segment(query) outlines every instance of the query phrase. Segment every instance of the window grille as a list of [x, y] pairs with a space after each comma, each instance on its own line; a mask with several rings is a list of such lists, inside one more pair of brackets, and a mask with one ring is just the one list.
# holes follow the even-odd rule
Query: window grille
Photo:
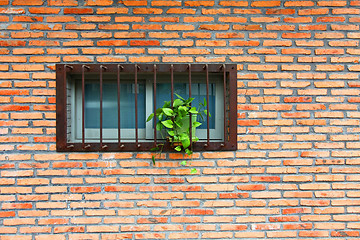
[[[192, 143], [192, 150], [197, 151], [207, 151], [236, 150], [237, 140], [237, 87], [236, 78], [237, 70], [235, 64], [56, 64], [56, 137], [57, 151], [148, 151], [160, 142], [164, 144], [163, 151], [173, 151], [171, 144], [160, 137], [153, 124], [157, 121], [156, 116], [151, 124], [147, 124], [145, 132], [139, 124], [145, 114], [141, 111], [144, 100], [142, 91], [145, 87], [145, 95], [150, 97], [151, 101], [145, 101], [147, 111], [156, 112], [157, 106], [161, 103], [157, 102], [157, 88], [162, 83], [170, 84], [171, 104], [174, 100], [175, 85], [185, 81], [187, 96], [192, 97], [192, 85], [204, 89], [204, 94], [207, 104], [207, 112], [210, 112], [210, 91], [214, 91], [216, 85], [216, 92], [223, 91], [215, 96], [216, 109], [223, 109], [211, 113], [214, 119], [222, 119], [221, 126], [217, 125], [214, 129], [210, 129], [211, 122], [209, 113], [206, 116], [204, 134], [204, 138]], [[121, 126], [123, 119], [122, 114], [128, 114], [123, 108], [121, 99], [122, 95], [121, 89], [124, 84], [131, 87], [131, 93], [134, 97], [133, 107], [135, 120], [133, 129], [125, 129]], [[100, 114], [95, 118], [99, 125], [90, 132], [86, 125], [93, 117], [86, 115], [88, 101], [86, 91], [90, 83], [98, 89], [99, 99], [95, 101]], [[110, 119], [117, 122], [116, 129], [104, 129], [104, 90], [106, 99], [108, 99], [104, 86], [116, 93], [116, 97], [111, 98], [112, 104], [116, 102], [116, 106], [109, 110], [117, 113], [114, 119]], [[213, 131], [222, 133], [221, 138], [212, 136]], [[107, 134], [116, 134], [116, 137], [108, 138]], [[91, 138], [87, 136], [95, 132], [96, 137]], [[211, 83], [212, 79], [217, 79], [215, 83]], [[192, 134], [190, 117], [190, 135]], [[221, 116], [215, 115], [221, 111]], [[152, 106], [150, 111], [148, 106]]]

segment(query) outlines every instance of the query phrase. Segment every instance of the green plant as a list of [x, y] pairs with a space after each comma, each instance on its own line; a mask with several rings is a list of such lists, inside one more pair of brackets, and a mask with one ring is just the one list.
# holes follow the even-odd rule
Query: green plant
[[[193, 152], [191, 142], [195, 142], [199, 140], [195, 133], [195, 129], [201, 125], [201, 123], [197, 121], [198, 116], [203, 120], [205, 119], [202, 117], [208, 114], [206, 109], [207, 103], [205, 99], [203, 103], [200, 103], [198, 108], [191, 106], [191, 102], [195, 99], [193, 98], [184, 99], [179, 95], [175, 93], [176, 97], [171, 106], [171, 101], [165, 101], [162, 107], [158, 108], [155, 113], [157, 121], [156, 124], [156, 130], [161, 132], [163, 138], [164, 138], [162, 129], [166, 132], [168, 141], [169, 141], [176, 151], [185, 153], [191, 156]], [[156, 147], [151, 150], [159, 151], [161, 154], [164, 143], [159, 143]], [[154, 113], [151, 113], [147, 119], [148, 122], [154, 118]], [[192, 131], [191, 134], [192, 139], [190, 139], [190, 117], [191, 115], [192, 128], [191, 126]], [[188, 163], [182, 160], [181, 165], [185, 165]], [[155, 164], [155, 156], [153, 156], [153, 161]]]

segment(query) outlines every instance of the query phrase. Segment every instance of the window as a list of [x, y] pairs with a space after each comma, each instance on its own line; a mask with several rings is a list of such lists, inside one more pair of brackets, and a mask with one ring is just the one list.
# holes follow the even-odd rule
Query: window
[[173, 100], [176, 93], [185, 98], [194, 97], [193, 106], [197, 106], [199, 102], [206, 100], [211, 117], [205, 117], [200, 127], [196, 128], [196, 134], [200, 140], [192, 144], [195, 151], [204, 150], [236, 150], [236, 119], [237, 115], [236, 104], [236, 65], [214, 64], [108, 64], [75, 64], [69, 65], [59, 63], [56, 67], [57, 79], [57, 151], [147, 151], [160, 142], [165, 142], [164, 150], [171, 150], [170, 144], [155, 131], [153, 121], [146, 122], [147, 117], [166, 101]]

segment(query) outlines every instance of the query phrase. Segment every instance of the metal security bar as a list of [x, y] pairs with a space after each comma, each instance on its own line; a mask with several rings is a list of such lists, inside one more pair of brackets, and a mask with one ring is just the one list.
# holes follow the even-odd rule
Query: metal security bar
[[[189, 98], [193, 97], [192, 96], [191, 88], [192, 82], [192, 71], [191, 64], [189, 64], [188, 67], [188, 73], [189, 89]], [[190, 138], [191, 142], [190, 140], [191, 147], [193, 147], [192, 134], [192, 115], [190, 112], [189, 120], [189, 124], [190, 128], [189, 130], [190, 136]], [[190, 106], [191, 108], [191, 104], [190, 102]]]
[[[207, 117], [206, 115], [207, 119], [207, 145], [205, 146], [209, 146], [210, 144], [210, 137], [209, 120], [209, 73], [208, 66], [207, 63], [205, 67], [206, 69], [206, 100], [208, 104], [207, 105]], [[224, 121], [226, 120], [224, 117]], [[225, 96], [224, 94], [224, 98], [225, 99]], [[224, 100], [224, 102], [226, 101]]]
[[[86, 145], [85, 142], [85, 94], [82, 94], [82, 145], [84, 149], [89, 147], [89, 145]], [[86, 65], [82, 65], [82, 92], [85, 93], [85, 69], [89, 69], [90, 67]]]
[[156, 89], [157, 71], [157, 67], [154, 63], [153, 69], [154, 73], [153, 90], [153, 100], [154, 98], [153, 104], [154, 120], [153, 129], [154, 127], [154, 147], [158, 146], [157, 145], [157, 135], [156, 124], [157, 120], [156, 111]]
[[[153, 120], [153, 140], [139, 138], [138, 114], [139, 94], [138, 84], [139, 82], [139, 74], [152, 74], [153, 112], [156, 113], [157, 96], [157, 79], [159, 74], [170, 74], [169, 82], [171, 86], [171, 104], [174, 100], [174, 76], [181, 73], [187, 73], [188, 77], [189, 91], [189, 97], [192, 97], [192, 86], [194, 74], [201, 73], [205, 75], [206, 92], [207, 109], [206, 124], [206, 141], [191, 142], [194, 151], [207, 151], [236, 150], [237, 144], [237, 89], [236, 78], [237, 70], [235, 64], [85, 64], [56, 64], [56, 70], [57, 78], [56, 125], [57, 133], [56, 137], [57, 151], [148, 151], [159, 143], [156, 127], [156, 114]], [[223, 136], [222, 141], [212, 140], [210, 133], [209, 98], [210, 75], [215, 74], [222, 74], [223, 95], [223, 99], [216, 99], [223, 102]], [[99, 119], [100, 122], [98, 139], [87, 139], [86, 133], [85, 96], [87, 76], [98, 76], [100, 98], [99, 103], [100, 114]], [[122, 76], [133, 75], [134, 90], [135, 130], [135, 138], [131, 141], [124, 138], [121, 133], [121, 121], [120, 117], [121, 109], [121, 90]], [[113, 141], [104, 140], [103, 111], [103, 96], [104, 92], [103, 83], [111, 78], [116, 83], [117, 107], [113, 110], [117, 112], [117, 139]], [[81, 137], [80, 141], [73, 140], [68, 124], [72, 122], [70, 118], [73, 114], [68, 114], [68, 98], [70, 86], [74, 86], [71, 82], [81, 81], [81, 127], [79, 130]], [[164, 146], [163, 151], [173, 151], [173, 148], [169, 142], [163, 142]], [[190, 139], [192, 139], [192, 119], [190, 115]], [[92, 77], [91, 81], [96, 81], [96, 77]], [[106, 74], [106, 80], [104, 80], [104, 74]], [[75, 98], [75, 96], [70, 96], [70, 98]]]
[[122, 144], [121, 143], [121, 130], [120, 123], [121, 125], [120, 112], [121, 111], [120, 104], [120, 92], [121, 88], [120, 81], [120, 73], [123, 68], [121, 65], [118, 65], [117, 68], [117, 102], [118, 120], [118, 145], [119, 149], [121, 149], [125, 146]]
[[137, 72], [138, 74], [138, 67], [136, 63], [135, 66], [135, 87], [134, 85], [135, 93], [135, 132], [136, 146], [139, 147], [140, 147], [140, 144], [138, 142], [138, 106], [137, 91], [138, 77]]
[[[103, 149], [107, 148], [107, 145], [103, 145], [103, 70], [105, 70], [108, 68], [100, 64], [100, 148]], [[84, 96], [84, 94], [86, 93], [82, 92], [82, 96]]]

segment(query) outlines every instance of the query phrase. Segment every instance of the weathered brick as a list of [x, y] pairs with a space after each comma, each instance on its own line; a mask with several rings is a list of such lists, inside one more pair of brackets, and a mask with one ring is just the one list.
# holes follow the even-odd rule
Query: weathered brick
[[156, 1], [152, 1], [151, 4], [153, 6], [181, 6], [181, 1], [171, 1], [163, 0], [165, 1], [159, 0], [154, 0]]
[[113, 0], [87, 0], [85, 5], [90, 6], [108, 6], [113, 4]]
[[[0, 231], [4, 239], [77, 239], [107, 239], [260, 238], [358, 238], [358, 199], [359, 148], [359, 70], [359, 1], [260, 1], [233, 0], [229, 1], [199, 0], [184, 1], [156, 0], [151, 1], [135, 0], [88, 0], [83, 2], [68, 0], [18, 0], [14, 1], [0, 0], [1, 42], [0, 55], [0, 96], [0, 119], [1, 161], [1, 193], [3, 225]], [[237, 64], [237, 151], [229, 152], [219, 150], [194, 153], [192, 158], [175, 153], [162, 153], [156, 163], [152, 165], [150, 152], [66, 153], [55, 153], [56, 120], [56, 63], [120, 63], [224, 63], [228, 61]], [[187, 165], [179, 169], [179, 159], [188, 159]], [[191, 175], [191, 168], [197, 168], [197, 175]]]
[[93, 13], [93, 9], [89, 8], [66, 8], [62, 11], [64, 11], [64, 14], [91, 14]]

